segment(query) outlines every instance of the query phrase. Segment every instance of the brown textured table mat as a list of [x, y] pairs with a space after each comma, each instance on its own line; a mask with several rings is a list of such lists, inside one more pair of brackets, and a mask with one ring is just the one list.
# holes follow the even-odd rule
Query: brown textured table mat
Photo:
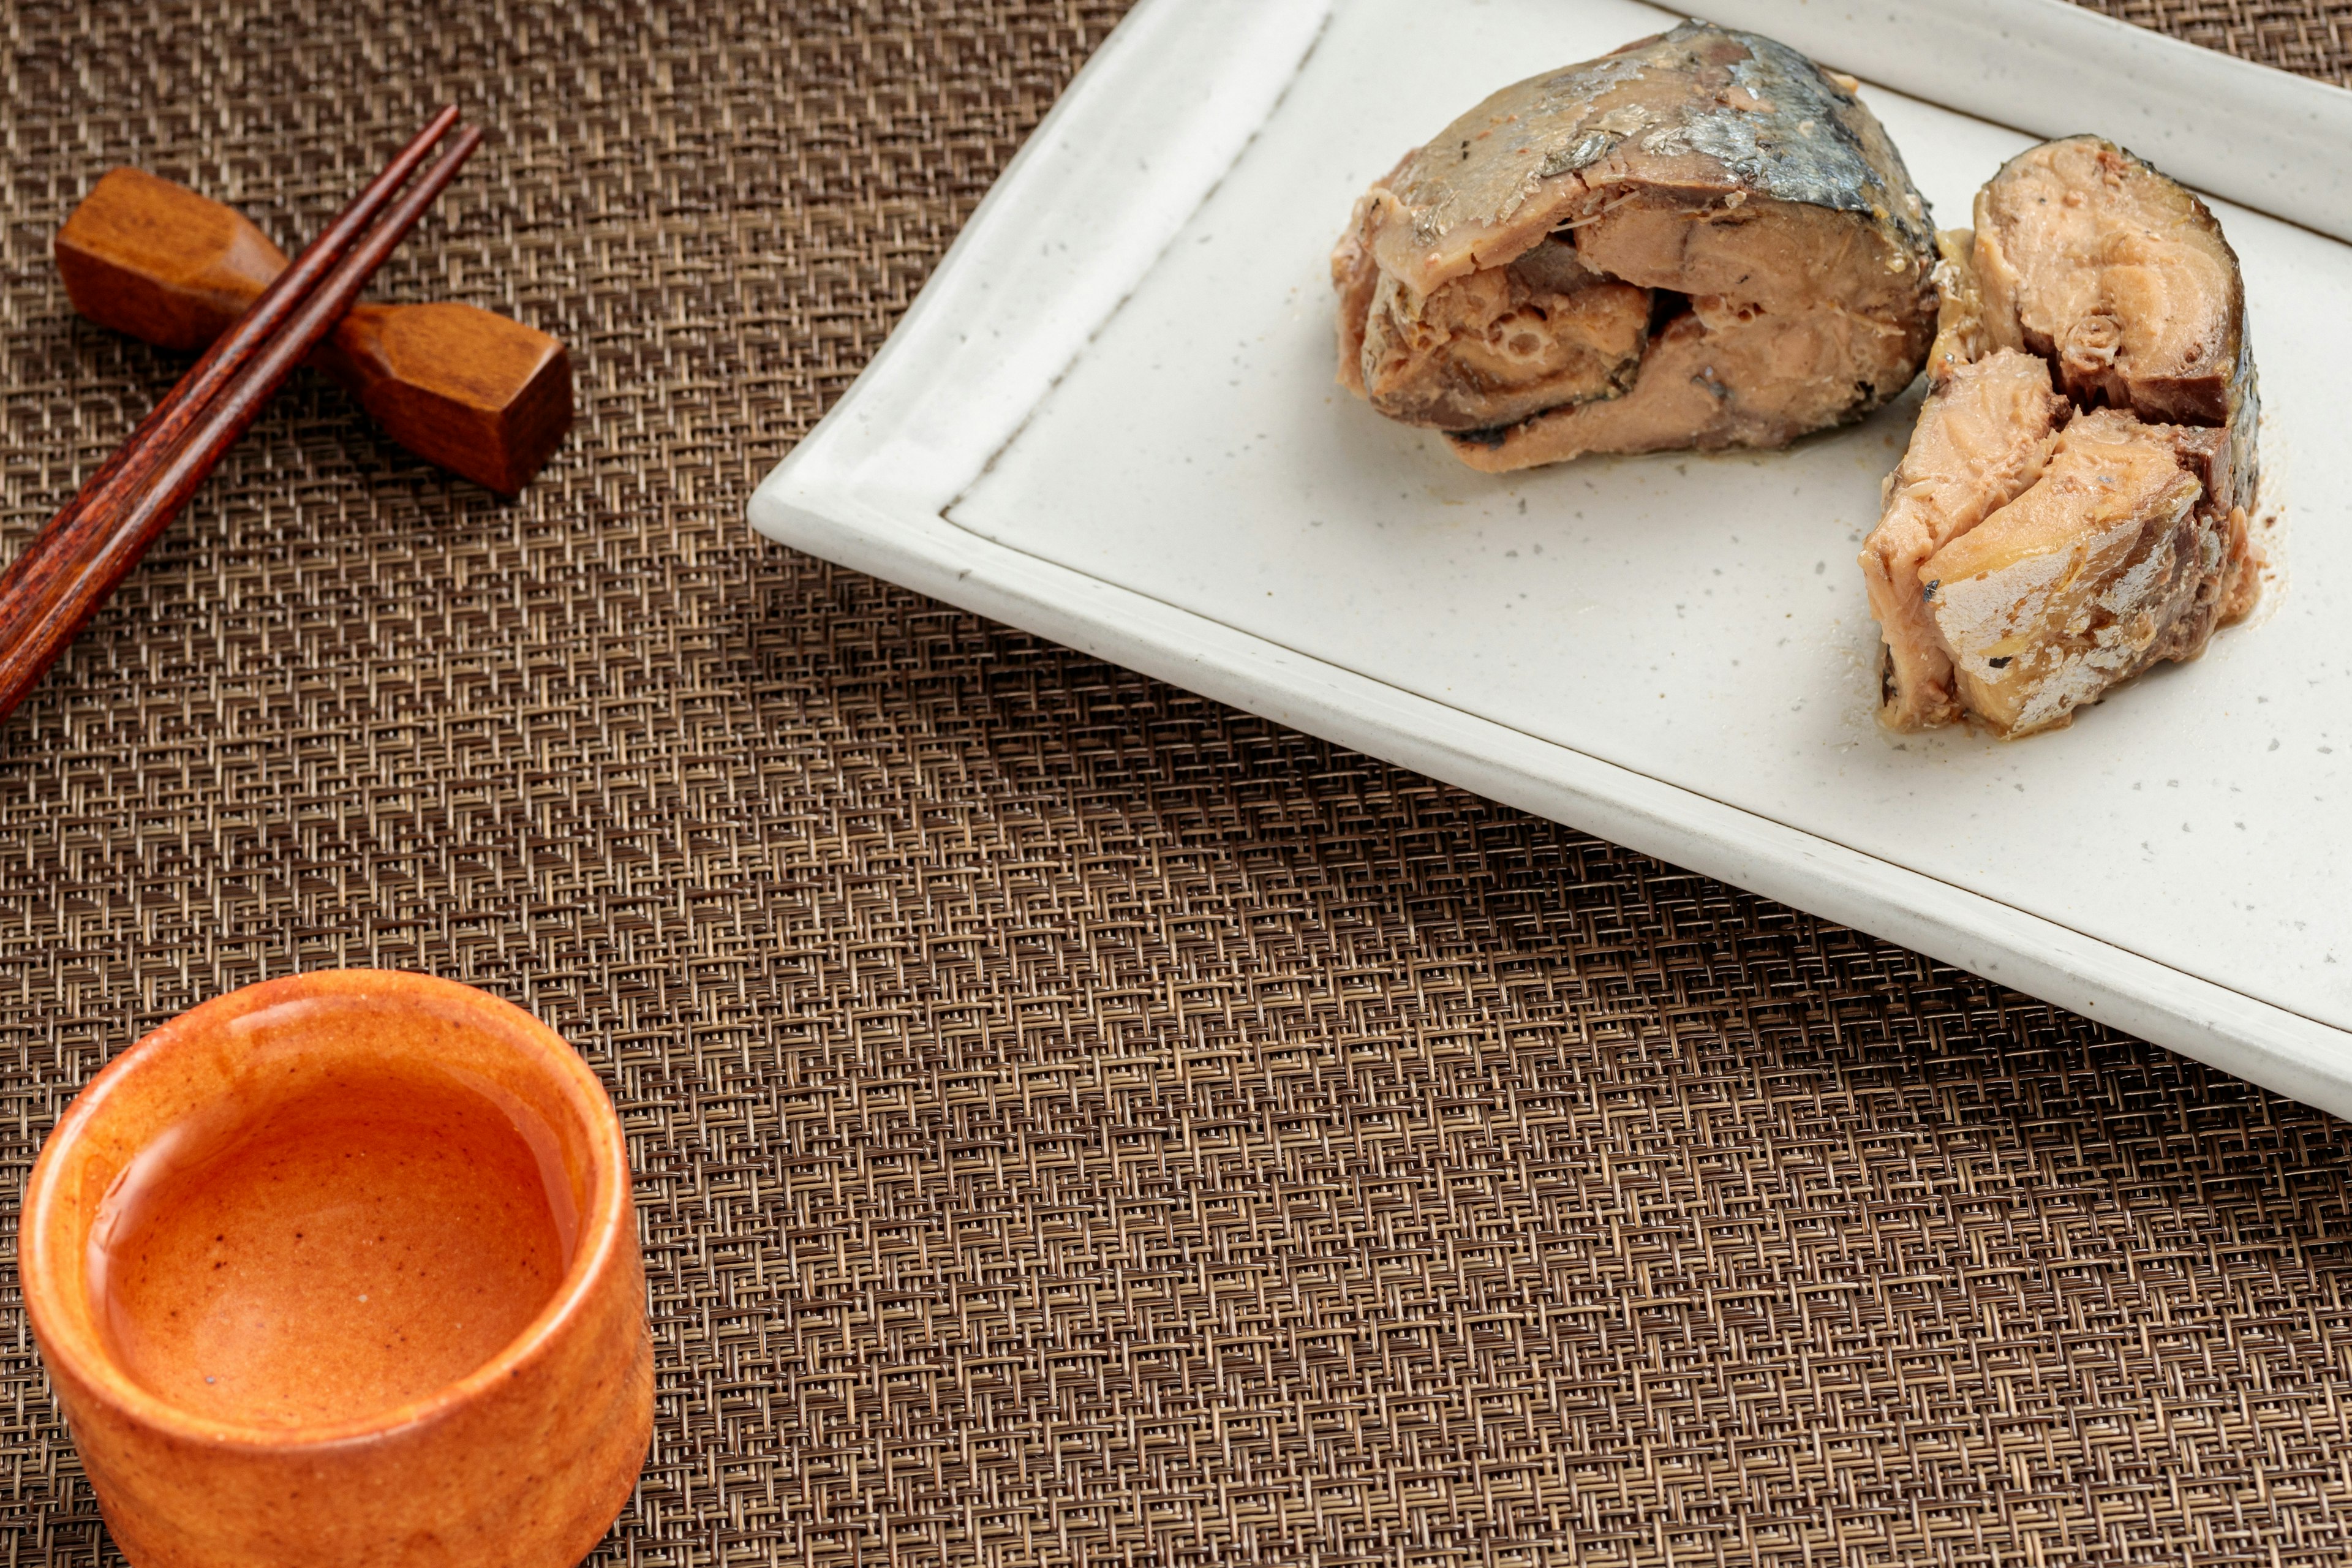
[[[309, 232], [433, 99], [458, 99], [494, 137], [383, 291], [467, 299], [559, 331], [578, 357], [583, 419], [550, 473], [513, 505], [441, 477], [379, 441], [331, 388], [289, 394], [4, 731], [0, 756], [0, 1213], [63, 1103], [104, 1058], [193, 1002], [302, 965], [405, 965], [478, 983], [538, 1011], [592, 1057], [623, 1108], [637, 1167], [660, 1374], [659, 1429], [641, 1489], [599, 1561], [637, 1563], [2337, 1563], [2352, 1552], [2352, 1194], [2342, 1124], [1920, 958], [752, 539], [739, 520], [750, 487], [845, 385], [1118, 6], [1085, 0], [903, 5], [226, 0], [144, 7], [6, 0], [0, 549], [16, 550], [169, 381], [172, 363], [73, 319], [46, 258], [49, 231], [102, 168], [134, 161], [243, 205], [283, 240]], [[0, 1564], [85, 1564], [112, 1558], [22, 1327], [12, 1279], [0, 1318]], [[2352, 63], [2352, 4], [2137, 3], [2112, 10], [2338, 81]]]

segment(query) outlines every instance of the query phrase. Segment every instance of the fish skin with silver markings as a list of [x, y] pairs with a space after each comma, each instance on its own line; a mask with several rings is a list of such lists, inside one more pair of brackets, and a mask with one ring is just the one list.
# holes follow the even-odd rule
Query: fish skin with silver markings
[[1403, 160], [1360, 199], [1333, 255], [1340, 382], [1390, 417], [1445, 431], [1465, 464], [1497, 473], [1597, 452], [1780, 446], [1806, 433], [1854, 420], [1903, 391], [1923, 364], [1935, 330], [1934, 237], [1924, 202], [1855, 85], [1769, 38], [1694, 21], [1600, 58], [1538, 76], [1496, 92]]

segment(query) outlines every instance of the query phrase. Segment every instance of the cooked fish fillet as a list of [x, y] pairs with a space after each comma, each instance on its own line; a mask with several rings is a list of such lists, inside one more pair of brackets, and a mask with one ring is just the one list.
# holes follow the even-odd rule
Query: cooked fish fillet
[[1908, 449], [1887, 484], [1884, 515], [1860, 554], [1872, 611], [1882, 626], [1886, 650], [1883, 720], [1895, 729], [1916, 729], [1951, 722], [1961, 717], [1950, 657], [1923, 589], [1930, 579], [1923, 571], [1929, 559], [2020, 497], [2041, 478], [2059, 426], [2073, 409], [2052, 387], [2048, 368], [2040, 358], [2002, 349], [1983, 359], [1959, 364], [1939, 377], [1928, 395]]
[[1418, 301], [1408, 301], [1393, 275], [1379, 274], [1360, 358], [1367, 394], [1382, 413], [1412, 423], [1454, 429], [1480, 427], [1568, 403], [1618, 396], [1630, 386], [1648, 342], [1652, 307], [1649, 290], [1601, 278], [1580, 265], [1572, 246], [1549, 238], [1508, 266], [1476, 270]]
[[1901, 391], [1916, 376], [1934, 331], [1933, 241], [1923, 204], [1884, 131], [1843, 79], [1771, 39], [1693, 22], [1602, 58], [1531, 79], [1496, 93], [1406, 158], [1361, 198], [1331, 260], [1339, 296], [1339, 379], [1386, 416], [1448, 431], [1465, 463], [1497, 472], [1595, 452], [1774, 445], [1858, 416]]
[[2126, 407], [2147, 421], [2226, 428], [2234, 445], [2233, 468], [2248, 498], [2256, 489], [2259, 403], [2240, 265], [2215, 216], [2198, 196], [2126, 150], [2096, 137], [2078, 136], [2045, 142], [2013, 158], [1978, 195], [1973, 260], [1980, 282], [1984, 329], [1993, 345], [2024, 348], [2053, 361], [2061, 388], [2080, 405]]
[[1974, 262], [1982, 291], [1984, 323], [1994, 345], [2023, 348], [2053, 361], [2063, 390], [2081, 405], [2128, 408], [2147, 420], [2231, 427], [2252, 393], [2240, 266], [2210, 209], [2194, 195], [2122, 148], [2095, 137], [2078, 136], [2040, 144], [2013, 159], [1977, 195]]
[[2079, 416], [2058, 437], [2041, 477], [2013, 500], [1937, 551], [1921, 567], [1929, 606], [1966, 709], [1998, 734], [2014, 737], [2064, 724], [2076, 709], [2159, 660], [2195, 657], [2216, 622], [2234, 531], [2243, 530], [2243, 510], [2221, 508], [2212, 499], [2231, 492], [2228, 438], [2222, 431], [2145, 424], [2126, 412], [2105, 409]]
[[1971, 716], [2000, 735], [2017, 736], [2067, 723], [2075, 710], [2158, 661], [2197, 658], [2215, 628], [2246, 614], [2259, 587], [2246, 520], [2255, 489], [2256, 392], [2237, 262], [2204, 205], [2145, 163], [2097, 138], [2075, 137], [2030, 149], [2002, 169], [1977, 197], [1978, 229], [1941, 235], [1939, 332], [1929, 355], [1930, 391], [1860, 562], [1885, 645], [1882, 721], [1910, 731]]
[[1975, 236], [1970, 229], [1940, 230], [1935, 237], [1940, 258], [1932, 276], [1938, 294], [1937, 331], [1928, 355], [1927, 369], [1932, 381], [1938, 384], [1959, 366], [1986, 356], [1993, 346], [1982, 321], [1982, 296], [1974, 264]]

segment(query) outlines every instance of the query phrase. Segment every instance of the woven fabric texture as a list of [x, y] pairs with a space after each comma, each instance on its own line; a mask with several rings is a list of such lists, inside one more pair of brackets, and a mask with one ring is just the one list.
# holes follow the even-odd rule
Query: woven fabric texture
[[2352, 85], [2352, 6], [2340, 0], [2086, 0], [2089, 7], [2123, 20], [2161, 30], [2200, 45], [2344, 85]]
[[[48, 263], [49, 234], [101, 170], [136, 163], [239, 205], [283, 241], [310, 233], [435, 100], [460, 101], [492, 140], [379, 283], [384, 298], [468, 300], [560, 333], [577, 356], [581, 421], [548, 473], [509, 504], [411, 460], [318, 383], [287, 394], [0, 736], [0, 1226], [50, 1125], [98, 1065], [176, 1011], [247, 982], [315, 965], [408, 966], [478, 984], [532, 1009], [582, 1047], [614, 1093], [635, 1161], [659, 1373], [658, 1430], [641, 1487], [596, 1562], [639, 1564], [988, 1564], [2338, 1563], [2352, 1554], [2352, 1191], [2342, 1125], [1963, 973], [753, 539], [740, 521], [747, 493], [870, 356], [993, 176], [1118, 13], [1105, 0], [749, 0], [648, 7], [610, 0], [169, 0], [153, 6], [0, 0], [6, 79], [0, 100], [0, 549], [18, 549], [175, 374], [175, 362], [75, 320]], [[0, 1310], [0, 1564], [116, 1562], [24, 1330], [11, 1268]], [[2109, 0], [2125, 17], [2340, 81], [2352, 57], [2346, 0]]]

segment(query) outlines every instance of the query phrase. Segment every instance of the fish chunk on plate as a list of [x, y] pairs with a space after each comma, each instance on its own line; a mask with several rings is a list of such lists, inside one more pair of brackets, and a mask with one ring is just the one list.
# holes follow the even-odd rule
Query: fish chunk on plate
[[1884, 643], [1881, 721], [1904, 731], [1969, 720], [2004, 738], [2066, 725], [2076, 710], [2158, 662], [2196, 658], [2216, 629], [2245, 616], [2260, 588], [2246, 518], [2255, 498], [2257, 395], [2237, 259], [2202, 202], [2140, 159], [2096, 137], [2048, 142], [2013, 158], [1977, 195], [1974, 229], [1939, 236], [1940, 328], [1930, 354], [1930, 390], [1859, 562]]
[[1412, 153], [1360, 198], [1331, 259], [1339, 306], [1339, 380], [1386, 416], [1443, 431], [1464, 463], [1497, 473], [1595, 453], [1773, 446], [1858, 418], [1900, 393], [1917, 376], [1937, 327], [1935, 233], [1899, 155], [1848, 79], [1765, 37], [1692, 21], [1599, 59], [1545, 73], [1496, 92]]

